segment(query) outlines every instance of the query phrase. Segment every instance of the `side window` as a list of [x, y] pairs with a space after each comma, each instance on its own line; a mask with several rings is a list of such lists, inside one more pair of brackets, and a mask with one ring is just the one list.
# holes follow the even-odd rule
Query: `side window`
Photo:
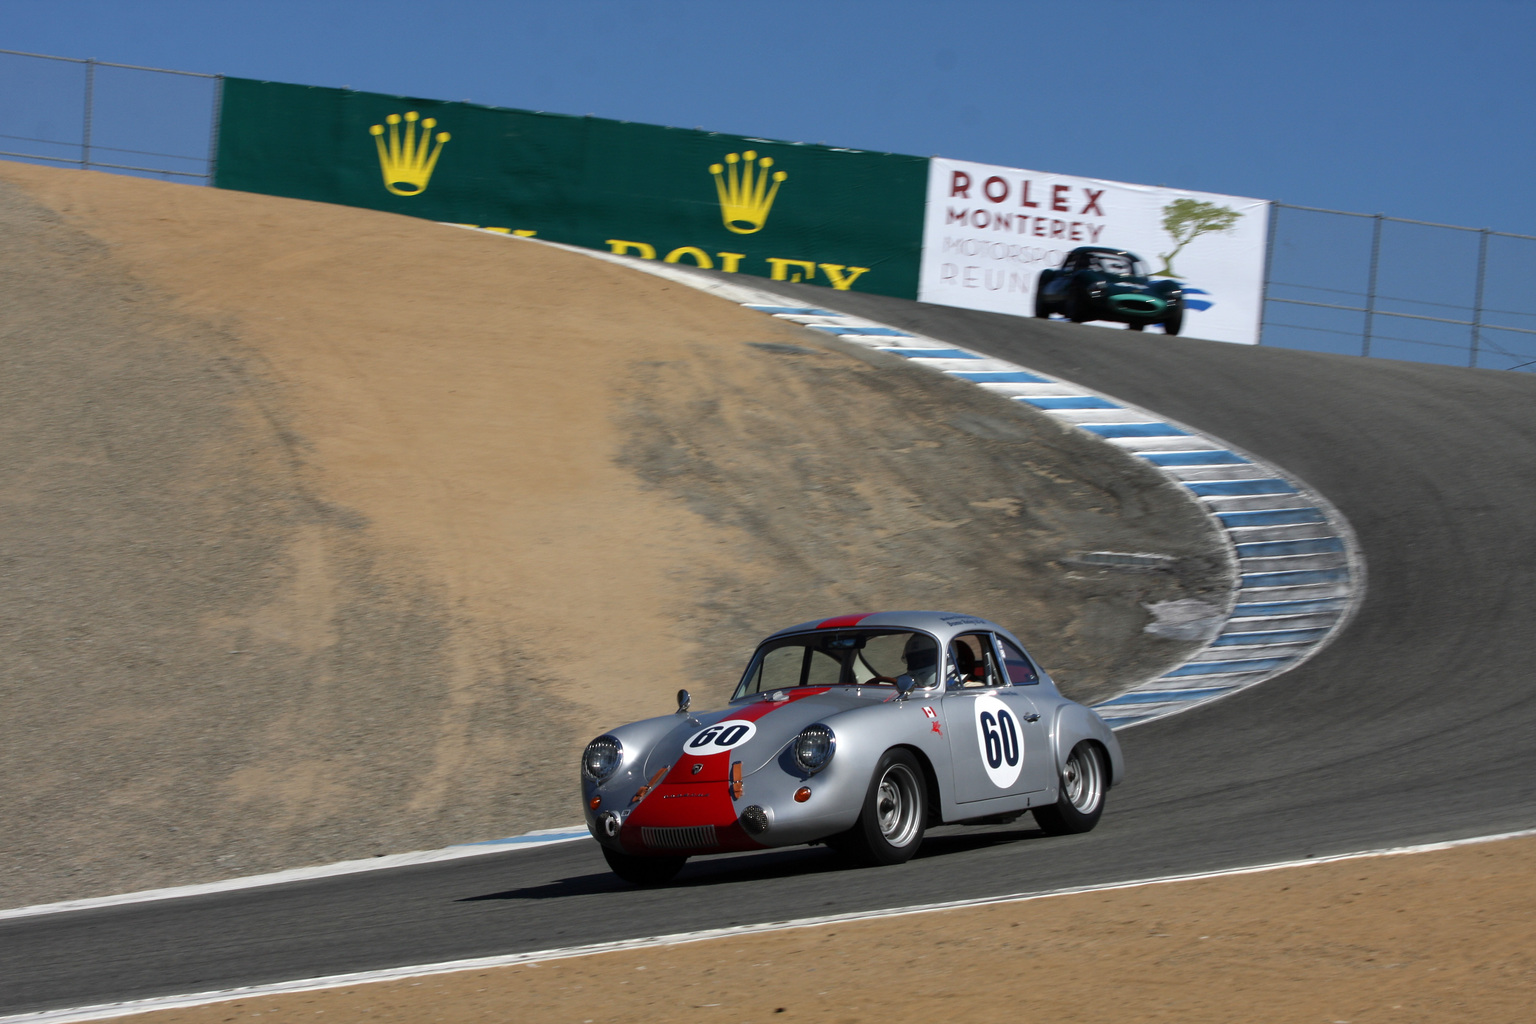
[[992, 646], [985, 634], [966, 634], [955, 638], [950, 647], [951, 661], [948, 679], [949, 688], [973, 688], [994, 687], [1002, 685], [1002, 677], [998, 670]]
[[1038, 684], [1039, 679], [1038, 673], [1028, 658], [1020, 649], [1004, 638], [997, 637], [998, 644], [1003, 654], [1005, 670], [1011, 685], [1027, 685]]

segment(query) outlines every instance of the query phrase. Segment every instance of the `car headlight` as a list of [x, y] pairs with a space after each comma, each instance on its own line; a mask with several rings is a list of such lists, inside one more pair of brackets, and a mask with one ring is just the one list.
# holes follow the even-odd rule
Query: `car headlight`
[[622, 745], [612, 736], [602, 736], [588, 743], [581, 758], [581, 770], [584, 777], [596, 783], [602, 783], [614, 774], [622, 759]]
[[823, 724], [813, 724], [802, 731], [795, 740], [792, 753], [796, 765], [807, 773], [813, 774], [825, 768], [832, 758], [835, 751], [836, 739], [831, 729]]

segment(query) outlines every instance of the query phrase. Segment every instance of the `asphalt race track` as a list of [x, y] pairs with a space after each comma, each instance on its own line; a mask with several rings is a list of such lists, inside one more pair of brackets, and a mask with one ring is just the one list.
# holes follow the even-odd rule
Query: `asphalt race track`
[[818, 848], [695, 860], [670, 889], [632, 890], [608, 873], [594, 843], [581, 842], [473, 859], [210, 896], [0, 922], [0, 1014], [864, 909], [1055, 888], [1499, 832], [1536, 826], [1536, 376], [1245, 347], [984, 314], [774, 283], [774, 289], [993, 354], [1083, 384], [1209, 432], [1282, 466], [1326, 495], [1352, 522], [1363, 549], [1370, 579], [1362, 611], [1337, 642], [1301, 669], [1206, 708], [1120, 733], [1132, 777], [1112, 794], [1100, 828], [1084, 837], [1046, 838], [1026, 826], [940, 830], [907, 866], [845, 871]]

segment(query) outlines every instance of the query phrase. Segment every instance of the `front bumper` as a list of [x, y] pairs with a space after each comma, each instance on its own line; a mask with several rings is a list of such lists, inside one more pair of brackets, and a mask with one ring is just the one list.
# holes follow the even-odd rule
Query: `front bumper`
[[1167, 302], [1159, 296], [1140, 292], [1111, 294], [1104, 299], [1104, 306], [1116, 316], [1125, 318], [1129, 322], [1152, 322], [1162, 317], [1167, 309]]
[[[808, 779], [788, 776], [771, 765], [743, 779], [741, 796], [733, 799], [729, 782], [662, 782], [637, 802], [633, 801], [635, 786], [612, 792], [583, 780], [584, 814], [588, 829], [598, 842], [616, 851], [634, 855], [693, 855], [764, 849], [813, 842], [850, 828], [857, 816], [860, 803], [847, 801], [837, 785], [819, 775]], [[601, 820], [606, 815], [617, 815], [617, 828], [611, 836]], [[795, 801], [796, 790], [810, 789], [809, 799]]]

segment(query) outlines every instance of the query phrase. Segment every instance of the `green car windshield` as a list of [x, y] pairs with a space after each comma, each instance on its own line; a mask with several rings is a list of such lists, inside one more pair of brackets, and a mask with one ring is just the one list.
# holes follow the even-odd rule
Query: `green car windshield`
[[1137, 263], [1125, 256], [1117, 254], [1097, 253], [1090, 257], [1090, 268], [1106, 273], [1124, 276], [1142, 276], [1143, 270]]
[[925, 633], [894, 630], [863, 629], [827, 631], [795, 635], [768, 642], [758, 649], [734, 695], [733, 700], [759, 693], [805, 687], [858, 686], [894, 686], [897, 677], [911, 674], [917, 687], [931, 686], [936, 678], [938, 655], [937, 641]]

